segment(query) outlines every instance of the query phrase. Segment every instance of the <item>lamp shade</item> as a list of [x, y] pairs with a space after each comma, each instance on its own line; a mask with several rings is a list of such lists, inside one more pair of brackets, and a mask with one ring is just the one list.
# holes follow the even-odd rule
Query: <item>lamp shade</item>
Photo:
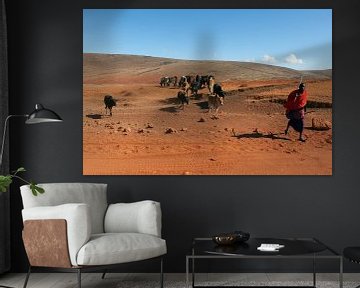
[[61, 117], [58, 114], [51, 110], [43, 107], [44, 106], [40, 104], [36, 104], [35, 106], [35, 110], [29, 114], [26, 121], [24, 122], [27, 124], [34, 124], [50, 122], [61, 122], [63, 121]]

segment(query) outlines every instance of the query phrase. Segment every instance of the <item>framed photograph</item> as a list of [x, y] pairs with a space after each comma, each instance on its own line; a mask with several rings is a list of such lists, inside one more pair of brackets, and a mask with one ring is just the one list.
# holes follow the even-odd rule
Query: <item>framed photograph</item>
[[332, 9], [83, 9], [83, 175], [332, 175]]

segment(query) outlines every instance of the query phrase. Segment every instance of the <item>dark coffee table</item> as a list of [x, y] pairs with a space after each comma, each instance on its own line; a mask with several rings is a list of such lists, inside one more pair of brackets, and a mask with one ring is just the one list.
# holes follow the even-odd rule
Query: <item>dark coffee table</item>
[[[201, 286], [195, 285], [195, 260], [206, 259], [222, 259], [226, 258], [253, 259], [313, 259], [313, 286], [292, 286], [295, 287], [316, 287], [316, 260], [323, 259], [334, 259], [339, 261], [339, 287], [343, 288], [343, 259], [341, 255], [320, 241], [314, 238], [284, 238], [280, 239], [276, 238], [250, 238], [247, 242], [225, 246], [221, 246], [214, 243], [211, 238], [195, 238], [193, 241], [192, 247], [190, 255], [186, 255], [186, 287], [189, 287], [189, 269], [191, 265], [192, 283], [191, 287], [205, 287]], [[256, 250], [263, 243], [271, 243], [284, 245], [284, 247], [275, 252], [267, 252]], [[233, 287], [248, 287], [246, 286], [230, 286]]]

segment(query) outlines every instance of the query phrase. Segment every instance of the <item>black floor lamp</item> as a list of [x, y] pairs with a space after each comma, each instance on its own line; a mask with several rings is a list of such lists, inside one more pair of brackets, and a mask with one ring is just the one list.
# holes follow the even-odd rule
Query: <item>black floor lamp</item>
[[[17, 115], [10, 115], [6, 117], [4, 125], [4, 129], [3, 133], [2, 142], [0, 153], [0, 169], [2, 166], [3, 156], [5, 143], [6, 141], [6, 135], [8, 123], [11, 118], [20, 117], [27, 118], [25, 122], [27, 124], [34, 124], [52, 122], [50, 123], [62, 122], [63, 120], [58, 114], [51, 110], [43, 107], [44, 106], [40, 104], [36, 104], [35, 106], [35, 110], [29, 114]], [[0, 284], [0, 287], [9, 288], [13, 288], [8, 286], [4, 286]]]
[[63, 121], [61, 117], [55, 112], [49, 109], [45, 108], [40, 104], [36, 104], [35, 106], [35, 110], [29, 114], [17, 115], [9, 115], [5, 120], [4, 127], [0, 157], [0, 167], [2, 166], [2, 162], [5, 143], [7, 128], [8, 121], [12, 118], [18, 117], [22, 117], [27, 118], [25, 122], [27, 124], [36, 124], [50, 122], [61, 122]]

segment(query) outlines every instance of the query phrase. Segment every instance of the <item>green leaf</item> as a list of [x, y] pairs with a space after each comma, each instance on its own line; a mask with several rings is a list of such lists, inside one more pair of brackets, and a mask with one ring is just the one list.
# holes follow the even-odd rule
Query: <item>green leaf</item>
[[30, 184], [30, 188], [32, 192], [33, 195], [36, 196], [37, 196], [37, 192], [35, 186], [36, 188], [36, 183], [32, 182]]
[[0, 176], [0, 191], [2, 192], [6, 192], [7, 190], [7, 189], [12, 182], [12, 176], [10, 175], [5, 175], [7, 176], [1, 175]]
[[41, 187], [37, 186], [36, 182], [30, 181], [30, 182], [21, 177], [16, 174], [20, 172], [24, 172], [27, 170], [23, 167], [19, 167], [16, 171], [12, 171], [11, 174], [7, 175], [0, 175], [0, 192], [6, 192], [13, 181], [13, 178], [19, 179], [29, 185], [33, 195], [36, 196], [39, 194], [42, 194], [46, 191]]
[[19, 167], [16, 171], [15, 173], [21, 172], [25, 172], [27, 170], [23, 167]]
[[33, 195], [36, 196], [39, 194], [43, 194], [45, 191], [42, 187], [36, 186], [38, 185], [34, 182], [32, 180], [30, 184], [30, 188], [31, 190]]
[[36, 186], [35, 187], [36, 191], [40, 194], [43, 194], [45, 191], [42, 187]]
[[16, 170], [11, 172], [12, 175], [15, 175], [20, 172], [24, 172], [27, 170], [23, 167], [20, 167]]

